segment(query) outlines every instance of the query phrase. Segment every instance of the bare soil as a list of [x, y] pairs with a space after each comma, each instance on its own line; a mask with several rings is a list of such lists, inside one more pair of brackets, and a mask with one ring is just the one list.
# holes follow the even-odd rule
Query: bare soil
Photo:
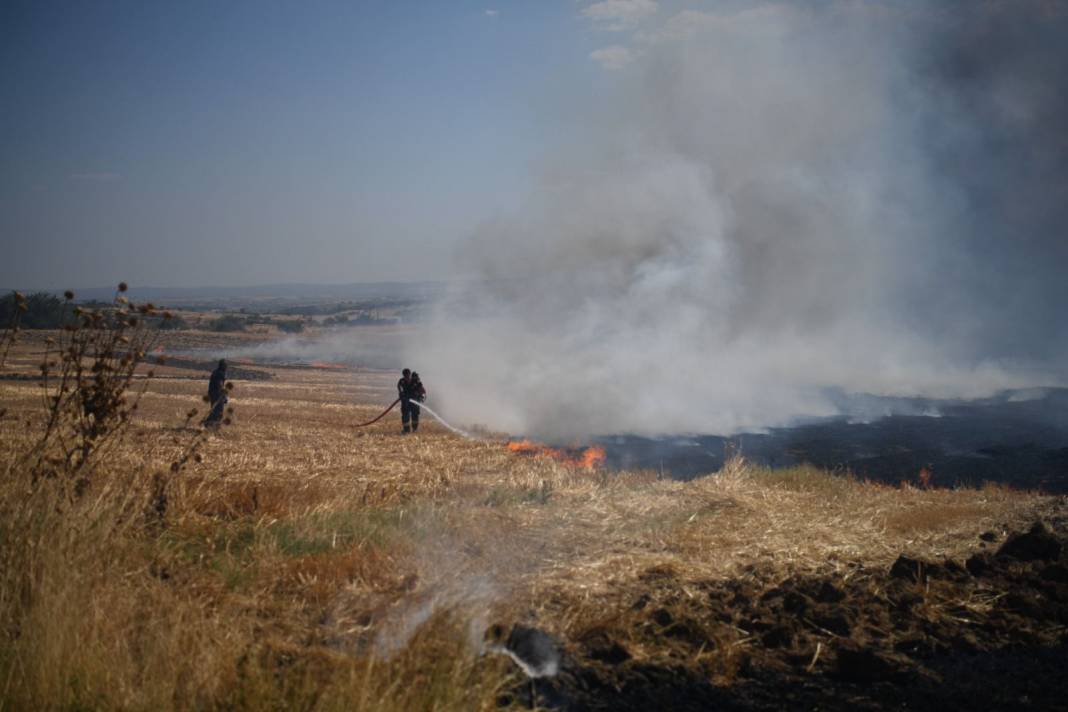
[[[859, 563], [839, 575], [793, 576], [779, 581], [756, 569], [734, 580], [698, 582], [687, 587], [700, 595], [681, 601], [671, 573], [647, 577], [652, 593], [633, 599], [629, 624], [646, 636], [663, 636], [693, 655], [654, 662], [634, 659], [625, 642], [604, 628], [591, 628], [583, 638], [563, 643], [567, 662], [559, 676], [519, 686], [507, 701], [570, 710], [651, 710], [907, 709], [911, 710], [1068, 709], [1065, 686], [1068, 664], [1068, 540], [1062, 518], [1050, 529], [1038, 522], [1030, 531], [1013, 533], [999, 545], [993, 532], [975, 541], [975, 553], [965, 561], [930, 561], [900, 556], [890, 568], [871, 568]], [[700, 664], [702, 652], [725, 642], [723, 635], [710, 634], [716, 623], [734, 630], [744, 640], [755, 641], [736, 660], [735, 678], [728, 684], [714, 684], [715, 672]], [[650, 603], [656, 591], [663, 593], [663, 604]]]

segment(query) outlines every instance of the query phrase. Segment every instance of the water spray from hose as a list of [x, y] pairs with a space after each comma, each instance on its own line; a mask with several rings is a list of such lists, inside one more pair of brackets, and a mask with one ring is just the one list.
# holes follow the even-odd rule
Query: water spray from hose
[[[464, 430], [450, 424], [434, 411], [423, 403], [417, 401], [413, 401], [413, 405], [425, 410], [443, 426], [452, 432], [468, 439], [479, 439], [478, 437]], [[382, 412], [374, 418], [365, 422], [358, 423], [353, 426], [357, 428], [365, 427], [376, 423], [388, 414], [402, 399], [397, 398]]]
[[467, 439], [481, 439], [476, 436], [468, 432], [454, 426], [445, 421], [440, 415], [423, 403], [412, 403], [422, 409], [427, 411], [432, 416], [442, 425], [451, 431]]

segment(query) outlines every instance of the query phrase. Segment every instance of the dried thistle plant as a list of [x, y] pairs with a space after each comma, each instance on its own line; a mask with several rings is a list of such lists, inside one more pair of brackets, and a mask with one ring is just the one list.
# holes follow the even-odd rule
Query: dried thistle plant
[[[168, 311], [158, 316], [152, 303], [136, 304], [123, 296], [128, 286], [120, 282], [111, 305], [97, 309], [73, 305], [74, 293], [68, 290], [63, 294], [74, 318], [63, 325], [58, 338], [46, 340], [46, 348], [39, 369], [45, 416], [43, 425], [24, 454], [18, 471], [28, 477], [32, 489], [44, 481], [55, 483], [67, 499], [80, 497], [90, 485], [96, 467], [122, 440], [155, 371], [139, 372], [157, 345], [163, 325], [172, 317]], [[175, 439], [180, 451], [169, 468], [174, 475], [191, 461], [197, 461], [204, 434], [189, 427], [196, 414], [195, 408], [188, 413], [182, 430], [195, 432], [186, 442]], [[25, 300], [16, 292], [15, 299], [21, 308], [9, 328], [3, 332], [4, 358], [19, 329], [18, 315], [25, 311]], [[157, 502], [164, 502], [167, 477], [156, 475]], [[163, 363], [163, 357], [158, 357], [155, 363]]]
[[14, 308], [11, 314], [9, 322], [0, 334], [0, 346], [2, 346], [2, 351], [0, 351], [0, 369], [5, 365], [11, 347], [17, 339], [21, 324], [22, 315], [27, 311], [28, 307], [24, 295], [17, 291], [12, 291], [12, 297]]

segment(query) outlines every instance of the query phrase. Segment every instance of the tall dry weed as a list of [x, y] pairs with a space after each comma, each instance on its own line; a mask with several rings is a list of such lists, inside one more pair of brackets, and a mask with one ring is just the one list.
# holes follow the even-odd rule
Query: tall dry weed
[[[166, 506], [166, 477], [178, 473], [195, 454], [201, 438], [197, 432], [183, 442], [169, 473], [118, 470], [110, 466], [110, 456], [122, 442], [151, 373], [135, 388], [135, 374], [154, 344], [158, 332], [146, 320], [156, 312], [152, 305], [133, 305], [122, 294], [122, 284], [112, 306], [100, 309], [73, 308], [74, 319], [48, 345], [39, 367], [42, 407], [39, 416], [26, 419], [24, 436], [2, 454], [3, 479], [0, 483], [0, 634], [5, 637], [0, 649], [0, 705], [13, 708], [52, 707], [142, 706], [149, 687], [133, 694], [134, 682], [160, 652], [180, 648], [165, 641], [183, 628], [166, 624], [189, 603], [160, 608], [164, 615], [145, 615], [144, 534], [158, 525]], [[3, 356], [18, 334], [17, 320], [5, 331]], [[167, 688], [156, 679], [154, 690]]]
[[[130, 457], [126, 436], [152, 373], [145, 363], [158, 335], [154, 307], [128, 303], [122, 285], [113, 305], [99, 310], [72, 308], [75, 319], [48, 345], [40, 366], [41, 409], [19, 424], [9, 418], [5, 426], [24, 428], [21, 437], [5, 438], [0, 461], [0, 709], [260, 709], [471, 710], [493, 705], [498, 691], [510, 678], [503, 665], [480, 659], [465, 626], [446, 610], [435, 614], [386, 660], [371, 650], [331, 650], [329, 644], [308, 645], [307, 614], [344, 587], [396, 588], [392, 515], [377, 512], [379, 504], [350, 499], [348, 510], [321, 509], [326, 491], [224, 481], [220, 474], [188, 476], [209, 436], [192, 426], [195, 409], [173, 430], [168, 468]], [[0, 368], [19, 330], [16, 320], [0, 340]]]

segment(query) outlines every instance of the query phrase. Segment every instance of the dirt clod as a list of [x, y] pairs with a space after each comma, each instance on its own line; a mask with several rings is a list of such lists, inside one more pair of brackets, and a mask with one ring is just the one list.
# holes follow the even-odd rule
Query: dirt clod
[[604, 638], [591, 642], [589, 646], [589, 657], [609, 665], [618, 665], [631, 659], [631, 655], [627, 649], [617, 641], [604, 639]]
[[842, 679], [853, 682], [873, 682], [890, 678], [899, 672], [903, 667], [901, 661], [908, 658], [898, 658], [883, 652], [855, 644], [848, 644], [838, 649], [835, 670], [835, 674]]
[[1038, 560], [1051, 561], [1059, 558], [1062, 548], [1061, 544], [1040, 521], [1034, 525], [1029, 532], [1010, 536], [998, 551], [998, 555], [1024, 561], [1034, 561]]
[[965, 567], [970, 574], [975, 577], [980, 577], [986, 572], [990, 565], [990, 556], [985, 553], [978, 553], [966, 559]]
[[890, 569], [889, 574], [892, 578], [920, 581], [924, 578], [927, 567], [924, 562], [901, 555], [894, 563]]
[[1054, 564], [1044, 568], [1040, 574], [1041, 578], [1047, 581], [1064, 584], [1068, 584], [1068, 567], [1061, 564]]

